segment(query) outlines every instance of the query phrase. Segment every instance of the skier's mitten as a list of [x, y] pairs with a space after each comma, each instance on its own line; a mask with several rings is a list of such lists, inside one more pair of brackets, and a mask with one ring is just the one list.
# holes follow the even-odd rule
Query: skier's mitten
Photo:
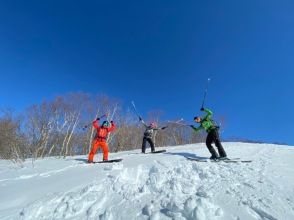
[[161, 129], [163, 130], [167, 128], [167, 126], [163, 127]]
[[95, 119], [98, 121], [101, 119], [98, 117]]
[[139, 120], [142, 121], [142, 119], [143, 118], [139, 117]]
[[203, 106], [200, 110], [203, 111], [204, 111], [204, 110]]

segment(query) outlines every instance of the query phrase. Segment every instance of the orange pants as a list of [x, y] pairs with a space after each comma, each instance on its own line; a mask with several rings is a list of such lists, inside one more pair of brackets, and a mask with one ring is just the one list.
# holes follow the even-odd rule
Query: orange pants
[[108, 160], [108, 152], [109, 152], [107, 143], [103, 141], [94, 140], [92, 147], [92, 148], [89, 154], [88, 159], [89, 162], [93, 162], [94, 156], [96, 153], [99, 147], [101, 147], [103, 152], [103, 160]]

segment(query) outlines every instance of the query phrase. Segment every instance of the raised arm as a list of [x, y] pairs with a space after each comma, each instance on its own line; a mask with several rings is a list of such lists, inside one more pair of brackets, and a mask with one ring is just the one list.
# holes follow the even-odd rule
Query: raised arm
[[112, 127], [108, 128], [108, 132], [111, 132], [115, 130], [116, 128], [116, 126], [114, 122], [112, 120], [111, 122], [111, 126]]
[[148, 126], [140, 116], [139, 118], [140, 122], [147, 128]]
[[94, 122], [93, 120], [93, 124], [92, 122], [94, 128], [97, 129], [99, 128], [99, 120], [101, 119], [97, 118]]
[[213, 114], [214, 113], [210, 110], [206, 108], [202, 110], [208, 114], [203, 118], [207, 119], [211, 119], [211, 118]]

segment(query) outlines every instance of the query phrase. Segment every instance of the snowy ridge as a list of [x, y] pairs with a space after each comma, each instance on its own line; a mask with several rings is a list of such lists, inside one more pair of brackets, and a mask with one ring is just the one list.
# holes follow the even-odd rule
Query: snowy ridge
[[170, 147], [166, 153], [142, 155], [136, 151], [111, 154], [111, 158], [123, 157], [123, 162], [112, 164], [84, 164], [84, 157], [76, 157], [65, 160], [50, 158], [38, 161], [33, 169], [28, 162], [23, 169], [12, 169], [11, 165], [7, 168], [6, 162], [0, 161], [1, 186], [0, 213], [0, 219], [144, 219], [294, 219], [294, 148], [274, 145], [262, 144], [224, 143], [226, 150], [231, 157], [241, 157], [245, 159], [254, 159], [252, 163], [247, 164], [209, 163], [199, 163], [187, 160], [184, 156], [208, 156], [208, 152], [203, 144]]

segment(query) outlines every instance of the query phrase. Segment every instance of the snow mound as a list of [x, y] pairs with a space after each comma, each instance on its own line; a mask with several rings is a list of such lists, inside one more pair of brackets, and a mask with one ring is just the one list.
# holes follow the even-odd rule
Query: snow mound
[[252, 159], [253, 163], [235, 163], [213, 162], [201, 163], [187, 160], [184, 156], [205, 157], [209, 156], [207, 150], [203, 144], [169, 147], [166, 153], [141, 155], [135, 151], [112, 154], [111, 157], [116, 158], [120, 157], [124, 159], [122, 163], [104, 164], [86, 164], [84, 157], [75, 157], [65, 160], [50, 158], [38, 161], [33, 169], [27, 162], [23, 168], [17, 169], [4, 165], [5, 161], [0, 161], [1, 180], [0, 219], [114, 219], [208, 219], [294, 219], [294, 174], [293, 169], [294, 148], [274, 145], [261, 144], [224, 143], [228, 156]]

